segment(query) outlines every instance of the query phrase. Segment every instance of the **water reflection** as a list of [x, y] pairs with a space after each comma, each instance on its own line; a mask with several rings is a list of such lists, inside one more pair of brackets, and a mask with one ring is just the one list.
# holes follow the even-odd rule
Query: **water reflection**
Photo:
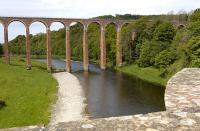
[[[79, 80], [84, 90], [85, 95], [87, 99], [87, 110], [93, 118], [97, 118], [126, 115], [131, 115], [145, 113], [160, 111], [165, 110], [164, 101], [164, 88], [147, 82], [141, 80], [137, 78], [131, 77], [122, 73], [118, 72], [106, 71], [101, 71], [97, 66], [93, 65], [89, 66], [90, 70], [91, 71], [87, 72], [82, 71], [82, 63], [78, 62], [72, 62], [72, 67], [73, 73]], [[65, 63], [61, 61], [57, 60], [53, 60], [53, 65], [57, 68], [65, 67]]]

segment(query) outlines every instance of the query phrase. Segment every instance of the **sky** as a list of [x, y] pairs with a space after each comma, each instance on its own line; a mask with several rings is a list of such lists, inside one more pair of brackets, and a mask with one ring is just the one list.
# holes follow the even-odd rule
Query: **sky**
[[[143, 15], [156, 14], [166, 14], [169, 12], [173, 11], [176, 13], [181, 10], [184, 10], [188, 12], [195, 9], [200, 7], [200, 0], [0, 0], [0, 16], [23, 16], [29, 17], [33, 16], [38, 17], [44, 17], [79, 18], [89, 18], [102, 15], [128, 14], [139, 14]], [[14, 38], [20, 34], [25, 34], [25, 29], [22, 24], [18, 22], [13, 22], [9, 27], [9, 40]], [[30, 28], [30, 34], [34, 34], [42, 32], [45, 32], [45, 26], [40, 23], [34, 23]], [[61, 24], [56, 23], [50, 28], [53, 30], [57, 30], [63, 27]], [[3, 28], [0, 24], [0, 43], [3, 43]]]

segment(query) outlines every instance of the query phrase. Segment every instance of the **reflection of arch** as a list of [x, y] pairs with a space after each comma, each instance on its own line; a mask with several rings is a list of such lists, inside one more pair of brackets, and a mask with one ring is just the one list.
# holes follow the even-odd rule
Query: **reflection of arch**
[[23, 21], [18, 19], [14, 19], [8, 22], [8, 27], [11, 23], [16, 22], [18, 22], [23, 24], [24, 26], [25, 27], [26, 27], [26, 23]]
[[30, 23], [30, 27], [33, 23], [37, 23], [37, 22], [41, 23], [46, 27], [44, 28], [48, 29], [48, 26], [44, 21], [40, 20], [34, 20]]

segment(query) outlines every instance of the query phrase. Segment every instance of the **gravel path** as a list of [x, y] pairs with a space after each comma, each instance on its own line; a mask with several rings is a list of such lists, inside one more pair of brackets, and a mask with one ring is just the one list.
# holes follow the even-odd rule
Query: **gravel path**
[[73, 75], [69, 73], [65, 72], [60, 72], [62, 73], [57, 73], [53, 74], [53, 77], [57, 80], [59, 84], [58, 93], [58, 99], [56, 103], [53, 108], [50, 124], [50, 125], [59, 123], [60, 122], [66, 122], [71, 121], [82, 120], [86, 119], [83, 114], [86, 106], [86, 104], [84, 104], [85, 98], [83, 94], [83, 90], [80, 84], [78, 79]]

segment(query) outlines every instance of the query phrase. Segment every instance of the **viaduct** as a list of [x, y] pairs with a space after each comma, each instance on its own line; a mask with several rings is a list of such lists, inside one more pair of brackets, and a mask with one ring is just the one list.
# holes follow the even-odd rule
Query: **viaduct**
[[[122, 48], [120, 43], [121, 29], [124, 24], [133, 22], [135, 20], [123, 20], [103, 19], [79, 19], [59, 18], [49, 18], [29, 17], [0, 17], [0, 23], [3, 25], [4, 29], [4, 60], [6, 64], [9, 64], [10, 62], [9, 50], [8, 43], [8, 28], [9, 24], [15, 21], [21, 22], [25, 26], [26, 30], [26, 63], [27, 69], [31, 69], [31, 61], [30, 40], [30, 33], [29, 28], [32, 23], [36, 22], [40, 22], [44, 24], [46, 28], [46, 32], [47, 38], [46, 42], [47, 50], [47, 70], [50, 71], [52, 70], [52, 64], [51, 43], [51, 32], [50, 27], [52, 23], [57, 22], [61, 23], [63, 24], [65, 29], [66, 29], [66, 71], [70, 72], [71, 71], [71, 67], [70, 38], [70, 26], [73, 22], [77, 22], [82, 24], [83, 26], [83, 70], [88, 71], [89, 62], [88, 59], [88, 50], [87, 35], [87, 31], [88, 27], [91, 23], [95, 23], [99, 24], [101, 29], [100, 48], [100, 68], [103, 70], [107, 69], [106, 68], [106, 54], [105, 33], [105, 26], [111, 23], [115, 24], [117, 29], [116, 52], [116, 65], [118, 66], [122, 65]], [[183, 25], [178, 23], [174, 22], [172, 22], [176, 25], [174, 26]]]

